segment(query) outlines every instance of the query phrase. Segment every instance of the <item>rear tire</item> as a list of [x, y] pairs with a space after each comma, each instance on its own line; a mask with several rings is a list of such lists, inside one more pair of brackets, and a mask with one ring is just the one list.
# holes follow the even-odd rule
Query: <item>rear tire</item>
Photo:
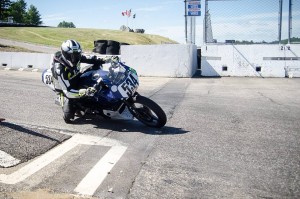
[[150, 99], [143, 96], [138, 95], [135, 100], [134, 103], [133, 107], [134, 107], [132, 111], [134, 116], [141, 122], [146, 125], [150, 127], [159, 128], [163, 127], [166, 123], [167, 122], [167, 118], [165, 113], [159, 105]]

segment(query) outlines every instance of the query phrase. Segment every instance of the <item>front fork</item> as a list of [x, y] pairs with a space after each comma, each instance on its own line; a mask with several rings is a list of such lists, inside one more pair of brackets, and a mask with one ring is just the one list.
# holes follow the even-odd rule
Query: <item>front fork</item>
[[66, 99], [65, 98], [63, 94], [64, 93], [58, 93], [56, 99], [55, 100], [55, 104], [60, 106], [63, 107]]
[[137, 95], [138, 97], [139, 95], [138, 91], [137, 93], [136, 91], [133, 96], [125, 100], [124, 101], [124, 102], [133, 116], [136, 117], [138, 117], [136, 116], [140, 114], [136, 111], [136, 107], [134, 103], [135, 103]]

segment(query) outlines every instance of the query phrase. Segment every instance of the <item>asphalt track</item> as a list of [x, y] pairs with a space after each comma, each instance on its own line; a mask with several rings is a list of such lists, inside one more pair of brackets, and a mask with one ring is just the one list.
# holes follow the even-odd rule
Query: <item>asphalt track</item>
[[6, 118], [0, 124], [0, 150], [22, 161], [11, 168], [0, 168], [0, 198], [30, 198], [34, 196], [56, 198], [197, 198], [300, 198], [300, 192], [300, 79], [274, 78], [162, 78], [140, 77], [140, 93], [149, 97], [161, 105], [168, 115], [168, 121], [165, 127], [159, 130], [148, 128], [136, 121], [116, 121], [94, 118], [79, 119], [72, 125], [64, 123], [61, 117], [61, 109], [53, 103], [54, 93], [41, 83], [39, 72], [12, 71], [0, 70], [0, 118]]

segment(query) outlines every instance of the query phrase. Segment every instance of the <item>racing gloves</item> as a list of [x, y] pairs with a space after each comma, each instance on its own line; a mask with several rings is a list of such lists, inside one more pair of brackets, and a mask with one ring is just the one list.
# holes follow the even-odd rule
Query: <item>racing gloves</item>
[[79, 96], [82, 97], [84, 96], [93, 97], [96, 92], [96, 89], [93, 87], [89, 87], [86, 89], [80, 89], [79, 92]]
[[106, 62], [104, 63], [118, 63], [119, 61], [119, 57], [117, 56], [108, 56], [102, 59]]

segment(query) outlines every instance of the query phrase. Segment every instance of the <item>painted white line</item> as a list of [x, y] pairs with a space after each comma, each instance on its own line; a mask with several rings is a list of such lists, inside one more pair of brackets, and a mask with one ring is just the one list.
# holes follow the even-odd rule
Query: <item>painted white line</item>
[[9, 154], [5, 152], [0, 150], [0, 166], [3, 167], [8, 168], [6, 167], [11, 167], [19, 163], [20, 161]]
[[[82, 144], [89, 145], [93, 145], [110, 146], [113, 148], [108, 152], [113, 153], [108, 156], [112, 156], [112, 159], [109, 159], [109, 162], [117, 162], [119, 158], [120, 158], [127, 148], [125, 147], [119, 142], [115, 140], [111, 139], [85, 135], [76, 134], [71, 138], [60, 145], [52, 149], [44, 154], [40, 157], [28, 164], [13, 173], [7, 175], [5, 174], [0, 174], [0, 183], [11, 184], [15, 184], [20, 182], [24, 180], [43, 168], [49, 164], [62, 156], [66, 153], [74, 148], [78, 145]], [[104, 157], [108, 158], [106, 154]]]
[[2, 174], [0, 174], [0, 182], [7, 184], [15, 184], [24, 180], [28, 177], [30, 176], [41, 169], [46, 166], [53, 161], [57, 159], [70, 150], [76, 146], [77, 145], [76, 141], [75, 143], [71, 137], [69, 140], [68, 140], [63, 144], [49, 151], [43, 155], [39, 158], [30, 163], [13, 173], [8, 175]]
[[76, 192], [83, 195], [93, 195], [94, 193], [100, 185], [117, 162], [122, 156], [125, 152], [127, 148], [128, 147], [122, 146], [113, 146], [98, 162], [82, 180], [74, 190]]

